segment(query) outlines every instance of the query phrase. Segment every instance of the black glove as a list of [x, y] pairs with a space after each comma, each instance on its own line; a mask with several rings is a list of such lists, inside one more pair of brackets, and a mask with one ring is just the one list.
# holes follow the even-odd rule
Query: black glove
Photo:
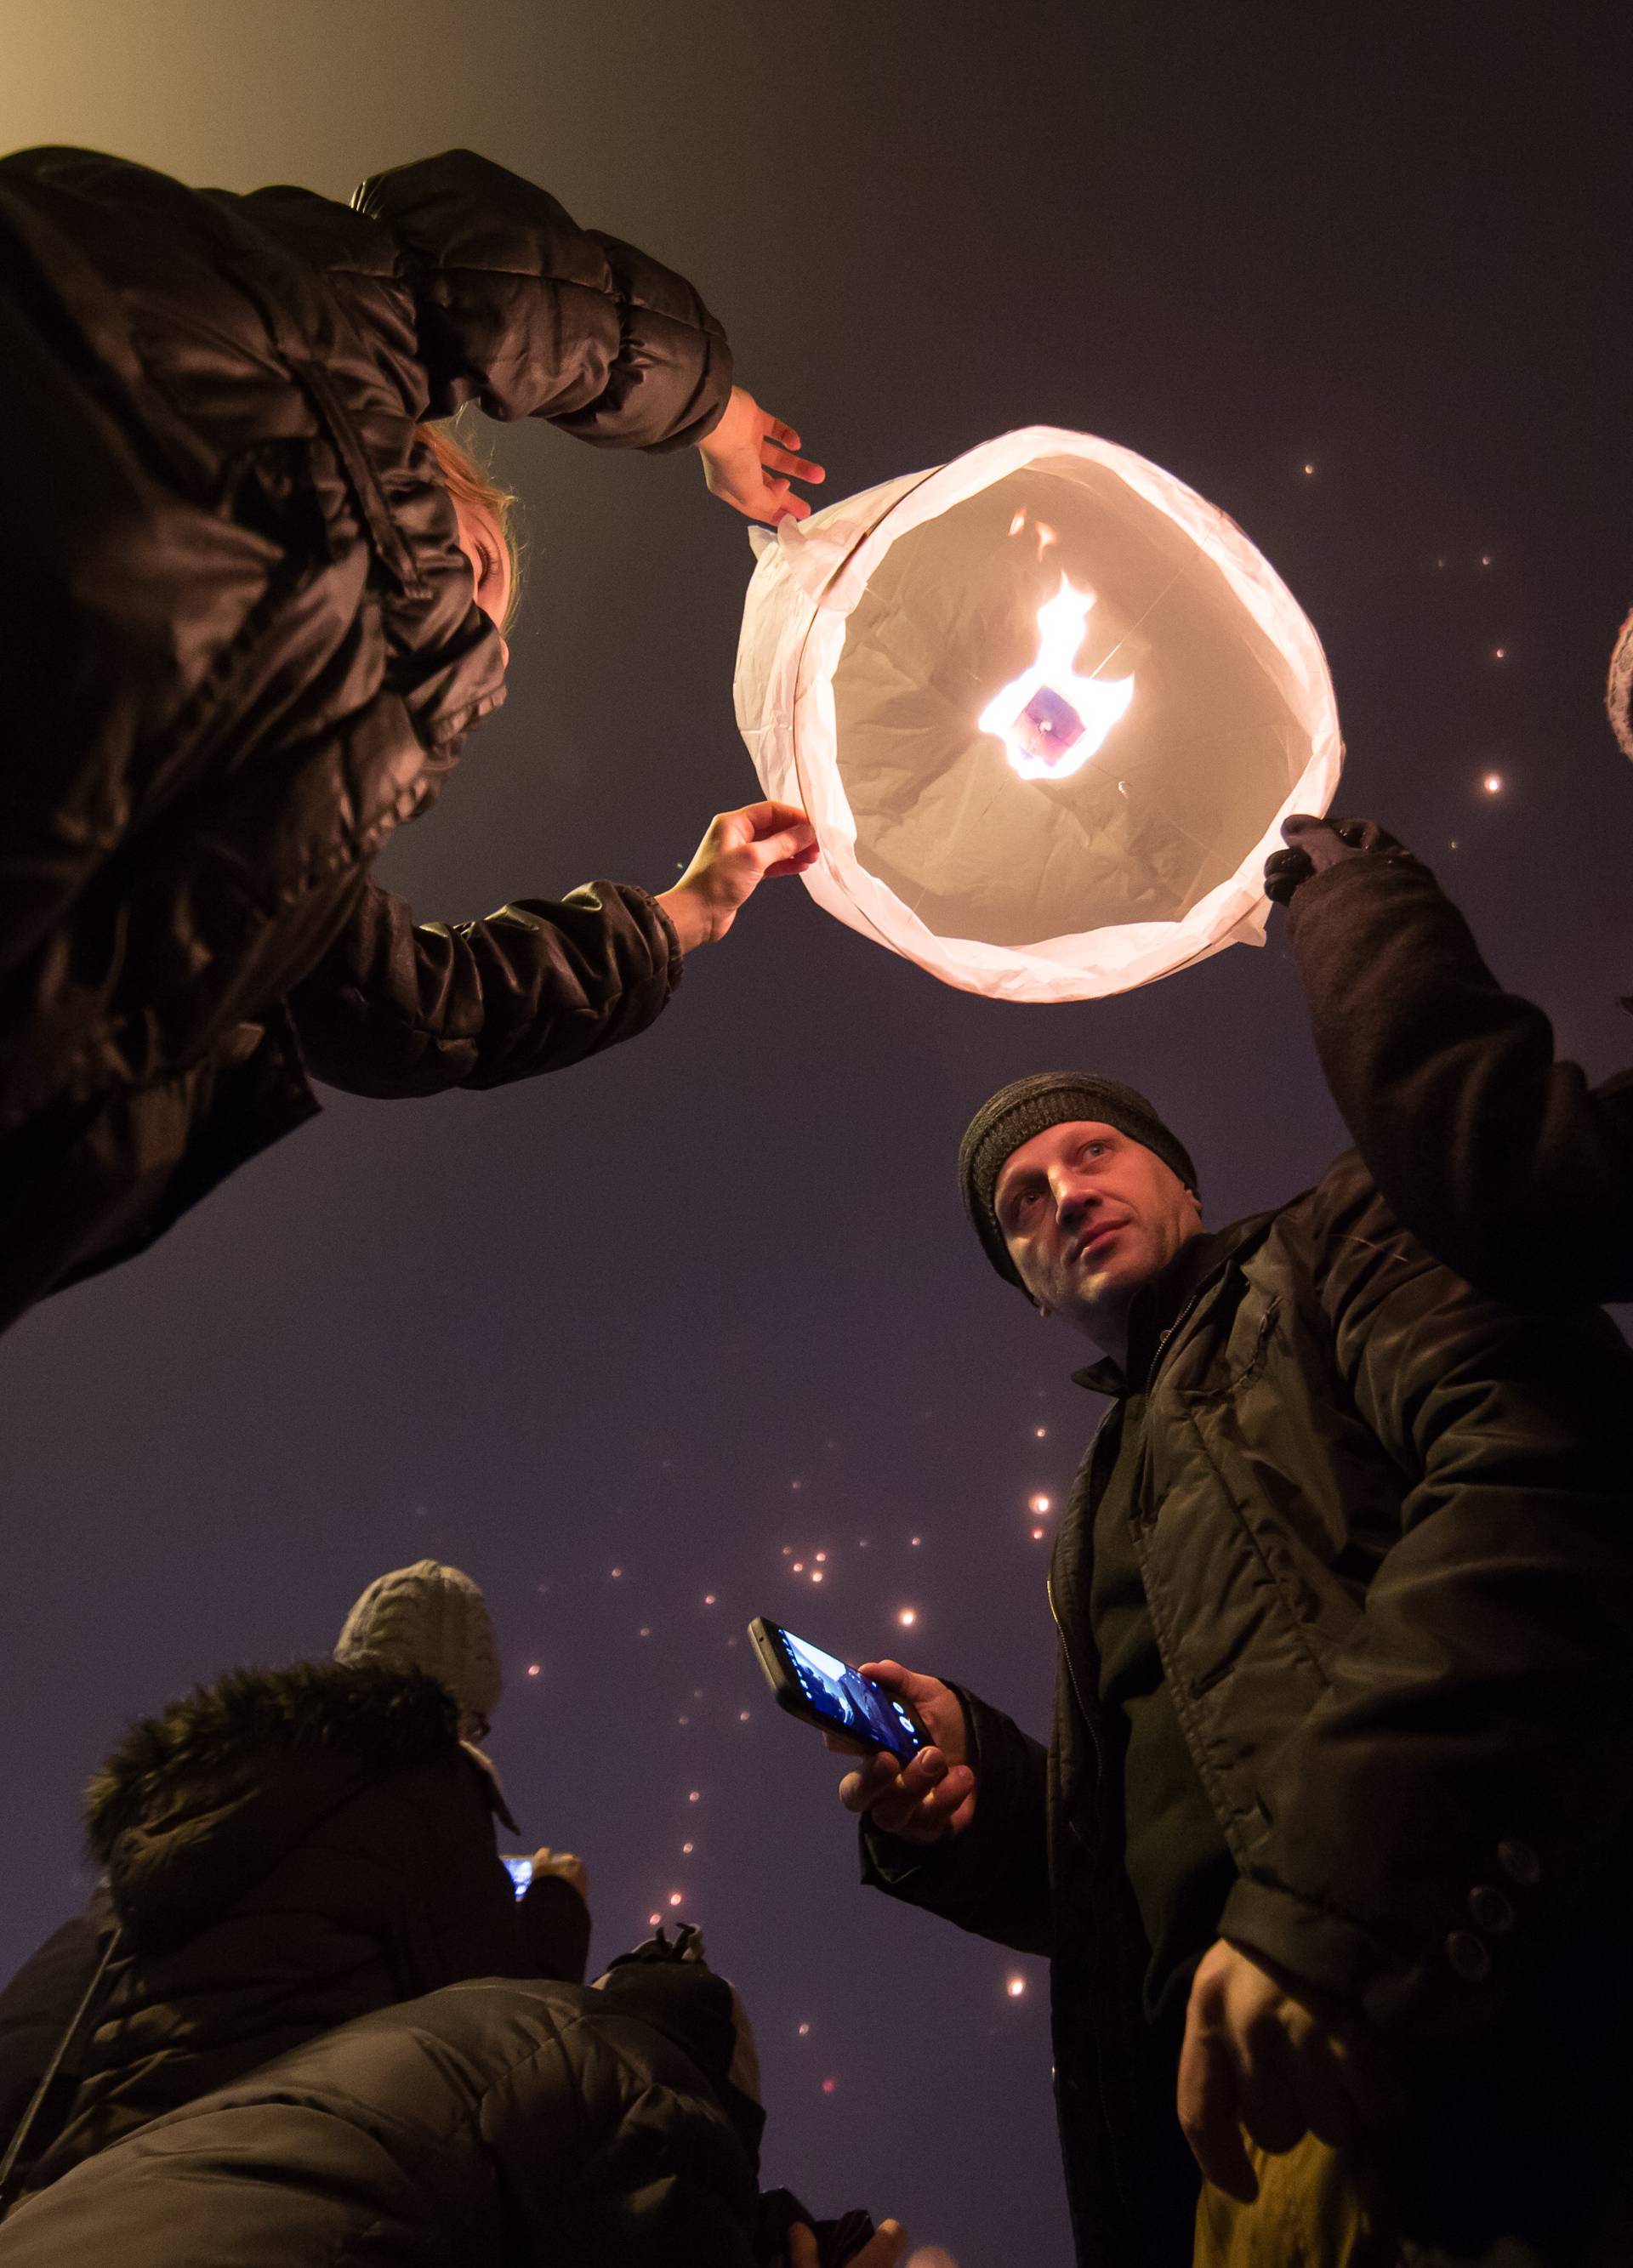
[[1358, 819], [1325, 820], [1312, 815], [1295, 814], [1282, 822], [1282, 833], [1289, 848], [1273, 853], [1266, 863], [1263, 885], [1267, 895], [1280, 905], [1289, 906], [1297, 887], [1315, 875], [1347, 859], [1367, 855], [1400, 853], [1405, 846], [1375, 822]]

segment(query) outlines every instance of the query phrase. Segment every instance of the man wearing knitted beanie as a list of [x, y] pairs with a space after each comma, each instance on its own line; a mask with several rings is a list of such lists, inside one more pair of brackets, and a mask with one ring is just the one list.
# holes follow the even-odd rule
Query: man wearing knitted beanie
[[1633, 1965], [1623, 1915], [1633, 1788], [1624, 1668], [1633, 1646], [1633, 1560], [1624, 1477], [1633, 1467], [1633, 1352], [1597, 1312], [1530, 1316], [1473, 1291], [1402, 1230], [1354, 1154], [1289, 1204], [1209, 1232], [1189, 1150], [1142, 1094], [1096, 1073], [1023, 1078], [975, 1114], [958, 1153], [964, 1207], [998, 1277], [1099, 1354], [1075, 1379], [1109, 1404], [1064, 1513], [1049, 1580], [1061, 1653], [1053, 1733], [1046, 1749], [972, 1692], [888, 1660], [862, 1668], [915, 1705], [935, 1743], [910, 1762], [865, 1755], [839, 1791], [861, 1823], [864, 1880], [896, 1897], [1053, 1963], [1055, 2090], [1080, 2257], [1121, 2267], [1585, 2268], [1633, 2258], [1633, 2194], [1619, 2144], [1633, 2107], [1623, 2038], [1633, 2017]]

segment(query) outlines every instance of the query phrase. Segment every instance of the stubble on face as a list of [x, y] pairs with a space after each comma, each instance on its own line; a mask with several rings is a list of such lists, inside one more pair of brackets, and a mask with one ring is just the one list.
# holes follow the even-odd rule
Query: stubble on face
[[1110, 1353], [1122, 1355], [1128, 1309], [1136, 1294], [1201, 1226], [1198, 1201], [1163, 1160], [1116, 1129], [1097, 1122], [1070, 1122], [1048, 1129], [1013, 1152], [1001, 1173], [994, 1197], [1000, 1223], [1018, 1275], [1038, 1305], [1071, 1322]]

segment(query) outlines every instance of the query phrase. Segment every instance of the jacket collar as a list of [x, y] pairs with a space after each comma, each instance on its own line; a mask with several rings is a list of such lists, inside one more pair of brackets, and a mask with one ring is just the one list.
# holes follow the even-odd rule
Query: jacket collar
[[1198, 1232], [1138, 1292], [1130, 1309], [1127, 1371], [1108, 1357], [1072, 1373], [1073, 1381], [1088, 1390], [1118, 1400], [1146, 1388], [1164, 1344], [1189, 1304], [1248, 1241], [1264, 1229], [1275, 1214], [1260, 1214], [1212, 1233]]

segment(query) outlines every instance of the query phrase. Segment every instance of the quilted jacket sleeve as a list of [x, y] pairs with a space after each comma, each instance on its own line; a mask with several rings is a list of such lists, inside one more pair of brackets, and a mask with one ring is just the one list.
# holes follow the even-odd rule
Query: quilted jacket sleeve
[[1347, 859], [1302, 885], [1293, 899], [1287, 931], [1308, 999], [1318, 1051], [1333, 1095], [1364, 1160], [1398, 1216], [1450, 1267], [1504, 1296], [1563, 1302], [1633, 1298], [1633, 1072], [1593, 1093], [1578, 1065], [1555, 1060], [1553, 1028], [1541, 1008], [1504, 990], [1485, 963], [1467, 924], [1427, 868], [1411, 858], [1372, 856]]
[[865, 1819], [860, 1823], [863, 1883], [954, 1922], [958, 1927], [1023, 1952], [1046, 1955], [1052, 1952], [1046, 1817], [1046, 1750], [1007, 1717], [972, 1695], [961, 1692], [978, 1791], [975, 1817], [961, 1835], [927, 1846], [877, 1831]]
[[647, 1029], [665, 1005], [681, 974], [682, 955], [669, 918], [647, 893], [632, 886], [597, 881], [558, 902], [519, 901], [481, 920], [453, 924], [417, 924], [405, 902], [369, 884], [350, 924], [317, 968], [290, 996], [289, 1005], [308, 1067], [317, 1079], [350, 1091], [381, 1097], [425, 1095], [457, 1086], [490, 1087], [564, 1067]]
[[720, 325], [686, 280], [617, 238], [580, 228], [553, 197], [468, 150], [454, 151], [372, 177], [357, 191], [354, 205], [387, 229], [400, 248], [400, 276], [416, 306], [420, 355], [431, 391], [427, 416], [445, 417], [469, 399], [495, 418], [543, 417], [597, 446], [669, 450], [704, 438], [724, 411], [733, 379], [730, 349]]
[[1573, 1915], [1599, 1896], [1633, 1803], [1633, 1751], [1626, 1734], [1627, 1663], [1633, 1650], [1633, 1403], [1627, 1345], [1601, 1314], [1531, 1314], [1487, 1300], [1430, 1259], [1395, 1223], [1353, 1156], [1291, 1210], [1335, 1351], [1337, 1381], [1404, 1479], [1399, 1529], [1372, 1573], [1355, 1626], [1323, 1666], [1326, 1691], [1267, 1759], [1260, 1786], [1270, 1828], [1263, 1860], [1232, 1889], [1221, 1932], [1359, 2007], [1384, 2028], [1460, 2029], [1493, 2013], [1540, 1948], [1567, 1936]]

